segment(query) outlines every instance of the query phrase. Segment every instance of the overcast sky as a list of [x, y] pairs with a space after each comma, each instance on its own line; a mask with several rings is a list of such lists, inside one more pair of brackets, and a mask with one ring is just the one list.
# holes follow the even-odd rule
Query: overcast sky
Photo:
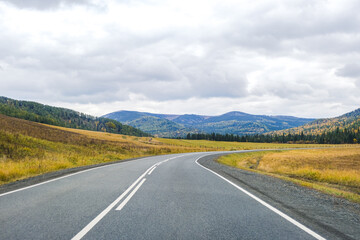
[[36, 101], [46, 104], [69, 108], [97, 116], [119, 110], [132, 110], [162, 113], [218, 115], [230, 111], [241, 111], [253, 114], [290, 115], [301, 117], [333, 117], [360, 108], [360, 0], [263, 0], [174, 0], [98, 0], [0, 0], [0, 95], [17, 99]]

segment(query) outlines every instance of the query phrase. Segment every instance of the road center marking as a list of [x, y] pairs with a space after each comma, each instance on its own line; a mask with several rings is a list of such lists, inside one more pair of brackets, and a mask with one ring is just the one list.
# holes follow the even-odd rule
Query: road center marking
[[74, 240], [79, 240], [83, 237], [100, 221], [107, 213], [111, 211], [111, 209], [121, 201], [142, 178], [146, 175], [150, 168], [144, 172], [128, 189], [124, 192], [113, 202], [104, 210], [96, 217], [86, 226], [75, 236], [71, 239]]
[[133, 196], [138, 190], [141, 186], [146, 180], [145, 177], [136, 187], [127, 197], [116, 209], [118, 211], [120, 211], [127, 203]]
[[149, 176], [156, 168], [156, 166], [152, 168], [148, 173]]
[[[102, 218], [106, 216], [108, 212], [109, 212], [133, 189], [140, 180], [142, 180], [140, 183], [130, 194], [124, 201], [124, 202], [120, 204], [118, 208], [115, 210], [121, 210], [121, 209], [131, 198], [141, 186], [145, 181], [147, 179], [143, 179], [146, 174], [154, 168], [159, 165], [170, 160], [184, 156], [185, 155], [181, 155], [179, 156], [173, 157], [157, 163], [152, 166], [145, 171], [128, 189], [124, 192], [113, 202], [96, 217], [87, 225], [76, 235], [71, 239], [74, 240], [79, 240], [83, 238]], [[123, 205], [121, 208], [119, 207]]]

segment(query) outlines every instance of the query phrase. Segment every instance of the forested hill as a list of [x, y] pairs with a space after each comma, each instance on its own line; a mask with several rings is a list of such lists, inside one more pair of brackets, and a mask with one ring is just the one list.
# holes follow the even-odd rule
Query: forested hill
[[223, 135], [214, 133], [210, 134], [194, 133], [196, 134], [188, 134], [186, 138], [189, 139], [202, 139], [220, 141], [256, 142], [260, 142], [303, 143], [332, 144], [353, 144], [360, 143], [360, 109], [356, 110], [334, 118], [322, 119], [316, 120], [302, 126], [290, 129], [278, 131], [275, 131], [263, 134], [248, 135], [238, 136], [230, 134]]
[[101, 117], [101, 118], [94, 117], [89, 115], [77, 112], [73, 110], [62, 108], [45, 105], [39, 103], [26, 101], [20, 101], [4, 97], [0, 97], [0, 114], [6, 115], [12, 117], [23, 119], [46, 124], [71, 128], [99, 131], [137, 136], [150, 136], [142, 131], [133, 127], [123, 124], [115, 120]]
[[313, 135], [317, 135], [330, 132], [345, 130], [349, 132], [357, 132], [360, 127], [360, 108], [358, 109], [340, 116], [339, 117], [322, 119], [316, 120], [299, 127], [293, 128], [287, 130], [277, 131], [273, 133], [277, 134], [298, 134]]

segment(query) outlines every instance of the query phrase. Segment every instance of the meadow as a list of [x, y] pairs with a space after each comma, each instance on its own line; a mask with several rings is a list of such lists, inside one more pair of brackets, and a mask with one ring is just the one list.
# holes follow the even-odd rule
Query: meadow
[[360, 203], [360, 145], [341, 145], [335, 148], [313, 149], [281, 151], [257, 152], [251, 152], [243, 154], [234, 154], [222, 157], [218, 159], [219, 162], [225, 164], [242, 169], [253, 171], [289, 180], [304, 186], [313, 188]]
[[162, 138], [157, 140], [167, 145], [177, 147], [192, 147], [209, 148], [218, 151], [229, 151], [242, 150], [265, 149], [278, 149], [301, 148], [307, 148], [322, 147], [320, 148], [329, 147], [336, 147], [339, 145], [330, 145], [308, 144], [294, 144], [272, 143], [264, 143], [242, 142], [213, 141], [203, 140], [197, 140], [175, 139], [168, 139]]
[[3, 184], [41, 174], [62, 169], [95, 164], [139, 157], [166, 154], [192, 152], [257, 149], [274, 149], [308, 147], [313, 147], [313, 145], [297, 144], [273, 144], [253, 143], [219, 142], [200, 140], [188, 140], [168, 139], [145, 137], [136, 137], [132, 136], [67, 128], [52, 126], [0, 115], [0, 184]]

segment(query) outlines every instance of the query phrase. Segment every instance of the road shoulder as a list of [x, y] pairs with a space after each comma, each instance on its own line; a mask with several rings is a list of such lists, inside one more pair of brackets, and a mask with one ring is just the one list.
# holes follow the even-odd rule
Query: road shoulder
[[315, 190], [306, 188], [284, 180], [273, 177], [239, 169], [220, 164], [215, 160], [222, 155], [203, 156], [198, 162], [205, 167], [208, 168], [247, 190], [258, 197], [321, 235], [329, 239], [360, 239], [360, 205], [352, 202], [319, 192]]

